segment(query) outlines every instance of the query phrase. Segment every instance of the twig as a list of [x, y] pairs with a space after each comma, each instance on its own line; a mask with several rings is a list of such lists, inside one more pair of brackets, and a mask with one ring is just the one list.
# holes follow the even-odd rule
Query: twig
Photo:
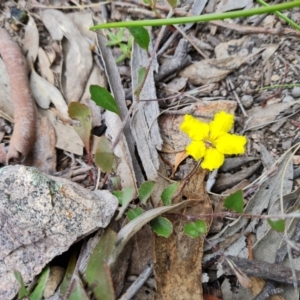
[[243, 106], [239, 97], [234, 89], [234, 86], [231, 80], [229, 79], [228, 78], [228, 82], [232, 90], [236, 100], [237, 101], [244, 116], [244, 117], [248, 117], [248, 115]]
[[148, 264], [147, 266], [138, 277], [127, 290], [122, 296], [119, 300], [130, 300], [137, 292], [143, 285], [151, 275], [153, 270], [153, 267], [152, 262], [149, 266]]
[[297, 30], [292, 29], [288, 28], [272, 28], [258, 27], [238, 25], [229, 23], [222, 21], [210, 21], [209, 24], [215, 25], [221, 27], [229, 29], [243, 33], [248, 34], [258, 33], [276, 35], [285, 35], [300, 36], [300, 32]]

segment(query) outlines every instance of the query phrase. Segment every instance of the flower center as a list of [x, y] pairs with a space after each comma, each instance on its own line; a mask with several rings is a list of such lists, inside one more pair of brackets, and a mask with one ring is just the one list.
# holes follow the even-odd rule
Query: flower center
[[204, 141], [206, 148], [210, 148], [213, 147], [213, 143], [209, 140], [206, 140]]

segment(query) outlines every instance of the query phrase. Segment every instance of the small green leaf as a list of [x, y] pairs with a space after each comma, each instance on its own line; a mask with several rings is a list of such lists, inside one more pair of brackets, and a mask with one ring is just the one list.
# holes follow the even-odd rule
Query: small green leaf
[[131, 221], [141, 215], [142, 215], [143, 211], [141, 207], [137, 207], [134, 209], [129, 210], [126, 214], [129, 220], [130, 221]]
[[65, 296], [71, 281], [73, 273], [76, 267], [77, 257], [77, 251], [73, 251], [69, 260], [68, 264], [63, 280], [61, 284], [60, 290], [60, 294], [61, 296]]
[[206, 234], [207, 230], [207, 227], [205, 221], [201, 220], [197, 220], [199, 221], [189, 223], [184, 226], [184, 232], [189, 236], [194, 238], [198, 238], [201, 234]]
[[71, 119], [75, 119], [80, 123], [76, 124], [73, 124], [73, 127], [80, 137], [84, 144], [85, 150], [86, 148], [87, 153], [90, 153], [90, 138], [92, 123], [92, 113], [90, 109], [85, 105], [78, 102], [71, 102], [68, 108], [68, 112]]
[[101, 171], [108, 173], [112, 171], [112, 169], [114, 161], [114, 155], [107, 140], [105, 136], [101, 136], [98, 141], [94, 159], [95, 160], [95, 164], [101, 169]]
[[174, 194], [178, 188], [179, 187], [179, 183], [177, 182], [174, 183], [165, 188], [161, 195], [161, 197], [163, 204], [167, 206], [172, 204], [172, 199]]
[[119, 204], [122, 205], [123, 197], [123, 191], [113, 191], [112, 194], [116, 197], [117, 197]]
[[150, 41], [150, 37], [148, 31], [143, 27], [131, 27], [129, 28], [128, 28], [130, 32], [133, 36], [136, 42], [141, 48], [146, 50], [148, 53], [148, 49]]
[[276, 221], [270, 220], [272, 219], [267, 219], [268, 224], [272, 227], [271, 228], [279, 232], [284, 232], [285, 228], [285, 220], [281, 219], [280, 219]]
[[161, 236], [167, 238], [172, 234], [173, 230], [173, 226], [171, 222], [167, 219], [163, 217], [159, 216], [157, 218], [153, 219], [150, 223], [152, 230], [159, 236]]
[[121, 51], [125, 54], [127, 55], [128, 53], [128, 45], [126, 44], [121, 43], [120, 46]]
[[25, 286], [21, 273], [18, 271], [14, 271], [14, 275], [16, 279], [20, 285], [19, 291], [18, 294], [18, 299], [21, 299], [28, 295], [29, 293]]
[[142, 183], [138, 191], [138, 197], [140, 201], [142, 204], [146, 204], [147, 201], [151, 195], [153, 191], [155, 184], [155, 182], [151, 181], [146, 181]]
[[43, 270], [40, 277], [37, 285], [32, 293], [30, 294], [29, 299], [32, 300], [41, 300], [43, 296], [43, 293], [45, 289], [47, 281], [49, 276], [50, 270], [49, 266], [47, 265]]
[[234, 193], [227, 197], [224, 201], [224, 207], [231, 210], [241, 213], [243, 212], [243, 205], [244, 207], [243, 199], [243, 195], [241, 190], [238, 190], [238, 191]]
[[89, 260], [87, 264], [85, 275], [86, 280], [89, 287], [93, 292], [94, 296], [97, 300], [101, 299], [114, 300], [115, 298], [114, 290], [111, 277], [109, 268], [107, 267], [107, 263], [115, 245], [116, 238], [116, 234], [111, 228], [106, 228], [100, 240], [96, 246], [93, 250]]
[[90, 299], [87, 294], [79, 277], [75, 277], [74, 281], [72, 283], [72, 287], [70, 295], [68, 298], [70, 300], [88, 300]]
[[139, 69], [138, 72], [138, 85], [141, 85], [146, 75], [146, 69], [147, 68], [143, 67]]
[[118, 63], [126, 59], [127, 58], [127, 54], [123, 54], [121, 55], [116, 59], [116, 63]]
[[176, 0], [167, 0], [171, 7], [174, 9], [177, 7], [178, 1]]
[[104, 88], [97, 85], [91, 85], [90, 88], [91, 99], [99, 106], [100, 106], [106, 109], [119, 115], [119, 110], [116, 102], [112, 95]]
[[121, 42], [123, 38], [125, 27], [121, 28], [120, 28], [117, 34], [117, 36], [120, 41]]
[[132, 187], [125, 187], [122, 191], [122, 195], [120, 201], [121, 199], [121, 205], [122, 205], [120, 209], [119, 208], [119, 213], [117, 217], [116, 216], [116, 220], [120, 219], [131, 201], [132, 201], [135, 194], [135, 189]]

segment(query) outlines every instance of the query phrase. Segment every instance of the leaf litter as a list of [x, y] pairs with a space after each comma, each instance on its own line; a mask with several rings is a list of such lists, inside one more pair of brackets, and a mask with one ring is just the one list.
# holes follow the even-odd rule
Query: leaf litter
[[[120, 296], [123, 286], [128, 286], [127, 268], [136, 276], [140, 274], [149, 260], [153, 259], [152, 248], [153, 233], [146, 224], [153, 218], [173, 208], [161, 206], [160, 195], [169, 184], [168, 177], [178, 182], [189, 175], [194, 163], [183, 151], [189, 140], [178, 131], [184, 113], [192, 114], [204, 121], [209, 122], [217, 111], [223, 110], [236, 115], [235, 132], [245, 132], [248, 138], [247, 153], [250, 159], [233, 157], [228, 159], [232, 167], [220, 168], [216, 179], [212, 178], [214, 194], [222, 192], [223, 196], [209, 195], [216, 208], [215, 212], [225, 213], [221, 199], [241, 188], [246, 192], [244, 212], [259, 215], [265, 213], [280, 214], [279, 189], [282, 179], [284, 199], [292, 205], [297, 205], [297, 177], [294, 181], [292, 160], [287, 163], [290, 154], [273, 168], [272, 164], [291, 146], [298, 130], [298, 103], [300, 95], [295, 88], [287, 87], [268, 91], [260, 91], [261, 84], [289, 84], [297, 82], [297, 70], [299, 62], [296, 43], [293, 37], [275, 36], [271, 42], [265, 34], [244, 36], [237, 26], [231, 31], [210, 24], [202, 25], [208, 30], [199, 30], [193, 27], [193, 39], [205, 42], [208, 46], [201, 48], [205, 58], [199, 58], [182, 38], [178, 37], [169, 42], [168, 55], [185, 48], [183, 53], [175, 58], [177, 68], [162, 77], [155, 83], [153, 74], [163, 65], [169, 65], [163, 50], [159, 56], [159, 60], [154, 62], [147, 83], [147, 89], [142, 91], [140, 104], [125, 127], [124, 134], [112, 153], [108, 151], [116, 139], [128, 109], [135, 99], [135, 92], [141, 82], [138, 77], [139, 70], [147, 66], [148, 54], [134, 43], [131, 64], [131, 78], [125, 75], [119, 76], [118, 67], [129, 66], [128, 60], [115, 65], [113, 55], [117, 55], [117, 47], [107, 48], [104, 36], [86, 30], [93, 24], [92, 17], [98, 14], [96, 10], [71, 13], [54, 9], [40, 11], [41, 21], [33, 13], [24, 29], [24, 52], [31, 68], [31, 91], [39, 108], [35, 127], [37, 140], [28, 147], [17, 149], [24, 156], [30, 156], [28, 148], [33, 147], [32, 155], [24, 162], [50, 174], [81, 164], [83, 169], [87, 159], [82, 148], [90, 142], [90, 134], [86, 135], [84, 144], [72, 126], [67, 111], [67, 103], [80, 102], [90, 108], [92, 128], [103, 134], [107, 125], [105, 135], [112, 144], [107, 144], [102, 156], [114, 161], [107, 185], [111, 190], [120, 190], [129, 187], [137, 191], [143, 180], [151, 180], [155, 183], [150, 199], [137, 205], [137, 199], [127, 203], [119, 212], [137, 207], [144, 213], [130, 223], [123, 216], [120, 221], [124, 223], [115, 243], [110, 258], [111, 274], [105, 266], [98, 275]], [[243, 232], [251, 233], [256, 239], [253, 250], [256, 259], [275, 263], [276, 250], [283, 239], [269, 227], [266, 220], [240, 218], [232, 222], [218, 217], [218, 225], [208, 235], [210, 242], [203, 247], [203, 239], [195, 240], [198, 258], [203, 257], [205, 272], [214, 272], [207, 263], [217, 255], [211, 253], [213, 244], [225, 250], [225, 255], [246, 258], [251, 255]], [[175, 268], [183, 254], [187, 254], [183, 248], [190, 244], [182, 233], [184, 220], [171, 220], [173, 227], [178, 236], [167, 239], [155, 236], [154, 253], [162, 246], [154, 266], [159, 294], [185, 299], [190, 297], [179, 289], [198, 280], [192, 291], [201, 294], [201, 259], [197, 260], [198, 272], [194, 277], [190, 272]], [[116, 101], [121, 117], [100, 108], [90, 101], [89, 85], [98, 85], [109, 90]], [[13, 132], [17, 131], [19, 120], [13, 112], [9, 83], [3, 74], [8, 71], [7, 66], [0, 75], [1, 93], [0, 115], [8, 122], [16, 122]], [[205, 207], [199, 205], [199, 214], [206, 209], [211, 210], [207, 195], [202, 186], [207, 179], [203, 174], [191, 176], [191, 182], [198, 181], [201, 197], [207, 201]], [[82, 279], [75, 278], [72, 285], [68, 288], [72, 295], [89, 299], [83, 287]], [[247, 272], [232, 259], [231, 266], [240, 281], [254, 293], [247, 279]], [[223, 293], [222, 299], [232, 299], [231, 285], [226, 278], [220, 288], [213, 288], [216, 292]], [[195, 1], [192, 11], [212, 10], [213, 4], [205, 1]], [[218, 8], [224, 10], [237, 9], [235, 1], [220, 1]], [[193, 206], [173, 214], [188, 216], [197, 212]], [[283, 295], [288, 299], [293, 297], [293, 287], [285, 285]], [[135, 18], [143, 18], [144, 11], [137, 6], [135, 11], [128, 12]], [[0, 128], [5, 144], [1, 144], [3, 152], [9, 141], [5, 135], [9, 130]], [[287, 224], [290, 235], [296, 230], [296, 219]], [[134, 250], [130, 252], [126, 245], [135, 233]], [[280, 26], [275, 17], [267, 20], [272, 28]], [[239, 294], [245, 293], [244, 299], [250, 299], [251, 292], [239, 287]], [[114, 8], [113, 16], [124, 13], [117, 4]], [[89, 189], [93, 189], [91, 179], [81, 181]], [[244, 95], [254, 98], [250, 105], [243, 102]], [[260, 284], [250, 277], [251, 284], [258, 287], [256, 294], [261, 290]], [[251, 6], [252, 0], [238, 3], [239, 7]], [[248, 117], [241, 114], [241, 105], [245, 105]], [[154, 299], [154, 288], [148, 289], [146, 284], [149, 294], [150, 299]], [[149, 52], [152, 52], [153, 33], [151, 32]], [[126, 253], [122, 262], [118, 258], [122, 251]], [[166, 97], [174, 96], [159, 102], [151, 100]], [[136, 294], [139, 299], [147, 299], [144, 294]], [[200, 199], [188, 193], [187, 199]], [[260, 98], [269, 99], [264, 107]], [[208, 297], [209, 291], [204, 289], [204, 295], [198, 297]], [[187, 45], [183, 48], [176, 49], [178, 43]], [[180, 282], [172, 281], [180, 273]], [[160, 6], [160, 13], [165, 16], [165, 10]], [[192, 264], [192, 256], [184, 264]], [[11, 138], [10, 143], [11, 150], [15, 146]], [[98, 179], [103, 181], [104, 177], [100, 172]], [[13, 33], [14, 38], [20, 38], [18, 33]], [[245, 19], [243, 24], [249, 24], [249, 19]], [[189, 205], [183, 202], [178, 207]], [[166, 247], [174, 242], [175, 247]], [[93, 178], [98, 177], [93, 170]], [[256, 183], [246, 186], [257, 179]]]

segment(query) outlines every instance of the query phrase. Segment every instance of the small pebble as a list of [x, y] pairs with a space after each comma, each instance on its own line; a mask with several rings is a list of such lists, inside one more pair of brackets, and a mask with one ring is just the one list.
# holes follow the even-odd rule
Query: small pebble
[[294, 100], [294, 98], [292, 96], [288, 95], [284, 97], [282, 101], [283, 103], [287, 103], [295, 101]]
[[243, 97], [242, 95], [241, 101], [244, 107], [246, 108], [250, 108], [252, 106], [253, 102], [253, 97], [250, 95], [244, 95]]
[[271, 81], [278, 81], [280, 78], [280, 76], [276, 74], [271, 77]]
[[227, 96], [227, 91], [226, 90], [222, 90], [221, 93], [222, 96], [225, 97]]
[[300, 97], [300, 87], [293, 87], [292, 92], [292, 96], [296, 98]]

